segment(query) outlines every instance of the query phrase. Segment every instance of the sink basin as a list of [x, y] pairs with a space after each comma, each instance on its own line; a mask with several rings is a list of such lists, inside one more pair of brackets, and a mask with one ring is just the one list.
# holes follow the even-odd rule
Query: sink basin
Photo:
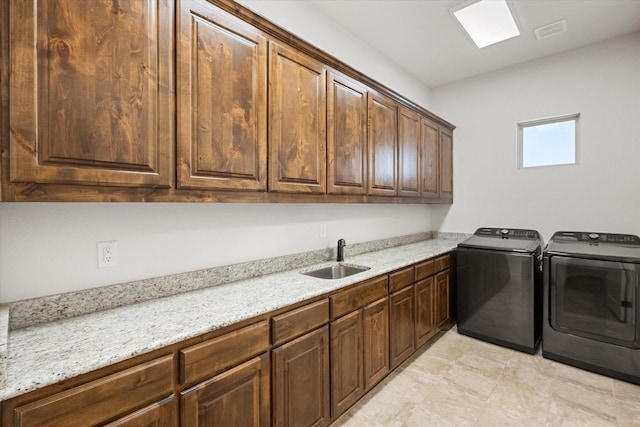
[[347, 277], [352, 275], [357, 274], [370, 269], [370, 267], [361, 266], [338, 263], [332, 265], [314, 270], [301, 272], [302, 274], [318, 278], [327, 279], [338, 279]]

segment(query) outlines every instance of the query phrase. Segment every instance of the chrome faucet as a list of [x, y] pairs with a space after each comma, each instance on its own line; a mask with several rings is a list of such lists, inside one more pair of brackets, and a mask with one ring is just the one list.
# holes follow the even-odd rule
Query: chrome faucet
[[346, 247], [346, 243], [345, 239], [339, 239], [337, 243], [337, 262], [341, 262], [344, 261], [344, 256], [343, 249], [345, 245]]

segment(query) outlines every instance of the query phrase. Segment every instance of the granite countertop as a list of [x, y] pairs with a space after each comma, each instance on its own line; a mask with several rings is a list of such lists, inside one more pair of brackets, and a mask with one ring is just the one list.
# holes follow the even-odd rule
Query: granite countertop
[[450, 251], [463, 239], [433, 239], [345, 258], [345, 263], [371, 267], [366, 271], [343, 279], [329, 280], [314, 278], [299, 273], [333, 263], [327, 262], [317, 265], [220, 285], [59, 321], [9, 331], [5, 351], [6, 360], [5, 387], [0, 390], [0, 401], [145, 353], [164, 347], [279, 308], [285, 307]]

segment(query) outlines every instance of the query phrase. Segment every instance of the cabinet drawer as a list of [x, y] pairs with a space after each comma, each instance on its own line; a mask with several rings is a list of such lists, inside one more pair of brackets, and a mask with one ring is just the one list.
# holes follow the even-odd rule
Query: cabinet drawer
[[329, 304], [328, 299], [325, 299], [272, 318], [271, 329], [273, 345], [279, 345], [284, 342], [302, 335], [324, 324], [328, 323], [329, 317]]
[[221, 372], [237, 365], [267, 350], [269, 345], [269, 322], [265, 320], [260, 322], [184, 349], [180, 350], [180, 376], [182, 384], [191, 384], [213, 376]]
[[443, 256], [442, 256], [435, 259], [435, 264], [436, 272], [438, 272], [446, 269], [449, 268], [450, 264], [450, 255], [448, 254]]
[[412, 284], [414, 281], [414, 267], [413, 266], [406, 268], [393, 272], [389, 274], [389, 292], [394, 292]]
[[112, 418], [127, 414], [137, 409], [155, 402], [172, 393], [174, 370], [174, 358], [170, 355], [125, 370], [20, 407], [15, 409], [15, 426], [25, 427], [32, 426], [47, 426], [84, 427], [90, 425], [101, 425]]
[[434, 274], [436, 270], [435, 269], [435, 262], [433, 258], [426, 261], [420, 263], [416, 265], [415, 270], [415, 281], [419, 281]]
[[368, 280], [357, 286], [342, 292], [338, 293], [331, 297], [331, 313], [332, 319], [334, 319], [362, 307], [387, 295], [388, 291], [388, 279], [386, 275]]

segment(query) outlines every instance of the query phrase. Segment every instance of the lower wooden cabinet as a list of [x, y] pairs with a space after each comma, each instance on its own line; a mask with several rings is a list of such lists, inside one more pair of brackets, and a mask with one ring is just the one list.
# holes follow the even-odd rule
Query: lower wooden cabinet
[[329, 359], [329, 329], [327, 325], [274, 349], [272, 353], [273, 357], [273, 406], [273, 426], [300, 427], [312, 426], [317, 427], [328, 425], [331, 421], [330, 410]]
[[415, 343], [416, 349], [420, 347], [433, 337], [437, 331], [435, 320], [435, 292], [434, 277], [432, 276], [418, 282], [414, 286], [414, 299], [416, 308], [415, 319]]
[[181, 393], [181, 425], [192, 427], [236, 427], [241, 426], [266, 427], [270, 425], [270, 401], [269, 374], [270, 370], [269, 355], [266, 353], [199, 384]]
[[343, 412], [356, 402], [364, 394], [363, 358], [363, 315], [360, 309], [333, 321], [330, 326], [331, 344], [331, 386], [332, 399], [331, 412], [334, 417]]
[[331, 298], [333, 317], [341, 316], [331, 322], [331, 414], [334, 419], [361, 398], [363, 394], [380, 381], [389, 371], [389, 315], [387, 291], [388, 280], [386, 275], [367, 281], [363, 284], [337, 294]]
[[44, 389], [2, 402], [0, 424], [15, 427], [80, 427], [91, 426], [126, 427], [172, 427], [177, 425], [192, 427], [320, 427], [329, 425], [440, 330], [450, 325], [450, 256], [444, 255], [369, 279], [294, 309], [260, 316], [255, 321], [204, 340], [192, 339], [190, 343], [157, 350], [153, 359], [114, 373], [113, 367], [104, 367], [103, 377], [81, 384], [77, 382], [67, 383], [71, 388], [61, 391], [60, 385], [51, 386], [49, 395]]
[[[172, 393], [174, 370], [173, 356], [169, 355], [125, 370], [88, 383], [18, 407], [14, 409], [14, 427], [56, 427], [60, 426], [71, 427], [81, 427], [101, 425], [111, 422], [115, 425], [137, 425], [135, 419], [171, 419], [171, 413], [167, 414], [169, 403], [163, 400]], [[146, 408], [149, 405], [162, 400], [167, 405], [158, 409], [159, 404]], [[144, 407], [141, 412], [135, 412]]]
[[389, 354], [389, 311], [388, 296], [366, 306], [363, 310], [363, 330], [364, 384], [365, 392], [370, 389], [386, 376], [390, 369]]
[[388, 298], [384, 297], [360, 309], [331, 322], [331, 385], [332, 401], [331, 413], [334, 418], [345, 411], [361, 398], [364, 394], [386, 376], [390, 369], [389, 360], [389, 319]]
[[436, 293], [436, 318], [435, 322], [438, 328], [446, 327], [450, 319], [450, 275], [448, 269], [437, 274], [435, 279]]
[[390, 337], [390, 360], [392, 369], [398, 366], [412, 354], [415, 349], [414, 333], [415, 327], [414, 300], [413, 287], [409, 286], [390, 295], [389, 299]]

